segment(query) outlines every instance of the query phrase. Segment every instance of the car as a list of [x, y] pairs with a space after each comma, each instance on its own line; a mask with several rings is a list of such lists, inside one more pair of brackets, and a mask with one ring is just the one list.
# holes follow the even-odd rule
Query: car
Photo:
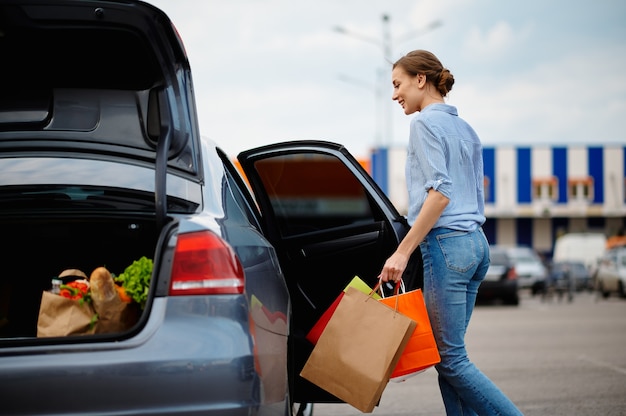
[[548, 274], [548, 270], [541, 258], [535, 250], [526, 246], [514, 246], [505, 248], [512, 261], [513, 261], [518, 278], [518, 284], [520, 288], [526, 289], [530, 289], [533, 295], [537, 294], [543, 291]]
[[500, 302], [504, 304], [516, 306], [519, 305], [519, 294], [518, 277], [513, 260], [508, 253], [507, 249], [493, 245], [490, 248], [490, 264], [486, 275], [478, 290], [477, 299], [477, 303]]
[[598, 292], [605, 298], [615, 294], [626, 299], [626, 247], [621, 246], [607, 250], [605, 254], [600, 261], [595, 276], [595, 285]]
[[[304, 337], [355, 274], [373, 287], [385, 261], [410, 227], [371, 177], [343, 145], [325, 141], [303, 140], [263, 146], [237, 154], [243, 175], [215, 141], [200, 136], [191, 70], [182, 41], [165, 13], [141, 1], [3, 0], [0, 4], [0, 178], [0, 221], [3, 231], [0, 286], [0, 399], [3, 415], [81, 414], [208, 415], [294, 414], [300, 404], [300, 413], [311, 413], [312, 403], [340, 401], [298, 375], [314, 347]], [[118, 279], [140, 258], [152, 260], [144, 302], [138, 306], [136, 318], [124, 329], [101, 331], [104, 316], [87, 315], [90, 320], [81, 331], [65, 335], [39, 336], [41, 306], [64, 270], [94, 271], [104, 266]], [[420, 279], [421, 267], [412, 267], [413, 273], [405, 276], [408, 290]], [[70, 305], [89, 308], [89, 301]]]

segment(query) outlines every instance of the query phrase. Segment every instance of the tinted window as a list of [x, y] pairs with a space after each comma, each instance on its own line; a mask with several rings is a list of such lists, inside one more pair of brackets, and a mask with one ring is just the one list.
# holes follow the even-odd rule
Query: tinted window
[[362, 185], [342, 161], [333, 156], [320, 154], [282, 155], [257, 161], [255, 167], [266, 190], [282, 235], [292, 235], [359, 223], [374, 222], [369, 199]]

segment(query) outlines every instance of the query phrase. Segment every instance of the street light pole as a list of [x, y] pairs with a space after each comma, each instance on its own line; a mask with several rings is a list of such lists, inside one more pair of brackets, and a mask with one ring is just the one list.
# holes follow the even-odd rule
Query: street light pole
[[[390, 16], [387, 14], [382, 14], [382, 42], [374, 38], [350, 31], [338, 25], [334, 29], [335, 31], [375, 45], [381, 49], [383, 54], [383, 65], [382, 70], [377, 71], [378, 82], [377, 94], [382, 103], [378, 106], [383, 112], [383, 117], [382, 128], [383, 126], [382, 141], [383, 145], [388, 144], [392, 141], [393, 135], [393, 126], [391, 108], [391, 97], [386, 97], [384, 85], [390, 85], [391, 75], [391, 67], [393, 63], [392, 37], [390, 27]], [[401, 43], [439, 27], [442, 23], [438, 20], [432, 22], [422, 29], [417, 30], [404, 35], [398, 39]]]
[[390, 18], [387, 14], [383, 14], [382, 17], [383, 42], [382, 46], [383, 50], [383, 60], [384, 58], [382, 76], [380, 82], [381, 95], [383, 103], [384, 118], [383, 116], [384, 123], [383, 146], [386, 142], [388, 144], [393, 141], [393, 134], [392, 109], [391, 107], [392, 101], [389, 97], [385, 97], [384, 91], [387, 91], [383, 86], [388, 85], [391, 81], [392, 52], [390, 25]]

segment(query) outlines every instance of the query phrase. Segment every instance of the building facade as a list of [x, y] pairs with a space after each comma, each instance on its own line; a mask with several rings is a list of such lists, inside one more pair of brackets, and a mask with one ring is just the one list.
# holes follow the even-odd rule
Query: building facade
[[[602, 232], [608, 236], [614, 235], [625, 227], [626, 207], [626, 144], [610, 145], [592, 146], [577, 145], [559, 146], [485, 146], [483, 151], [485, 182], [485, 212], [487, 219], [483, 229], [492, 244], [527, 245], [549, 256], [552, 252], [555, 239], [560, 235], [569, 232]], [[408, 204], [404, 174], [406, 152], [405, 148], [380, 148], [373, 151], [370, 166], [372, 175], [402, 213], [406, 213]]]

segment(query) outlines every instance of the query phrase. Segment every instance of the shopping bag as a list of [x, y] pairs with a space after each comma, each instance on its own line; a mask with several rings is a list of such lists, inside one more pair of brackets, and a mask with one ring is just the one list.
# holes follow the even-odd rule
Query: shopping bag
[[384, 304], [354, 288], [349, 287], [341, 299], [302, 370], [300, 375], [314, 384], [363, 412], [370, 413], [378, 403], [403, 350], [415, 328], [415, 322]]
[[95, 328], [95, 333], [109, 333], [122, 332], [131, 328], [138, 320], [140, 313], [139, 304], [132, 302], [124, 302], [117, 296], [111, 299], [99, 301], [95, 299], [92, 300], [94, 310], [97, 314], [97, 320]]
[[[337, 307], [341, 299], [349, 287], [353, 287], [368, 295], [373, 290], [364, 281], [357, 276], [356, 275], [338, 296], [330, 306], [322, 315], [311, 329], [306, 336], [306, 339], [310, 342], [315, 345], [333, 313]], [[375, 299], [381, 299], [381, 296], [374, 292], [372, 295]]]
[[47, 291], [43, 291], [42, 296], [37, 325], [37, 337], [48, 337], [93, 334], [95, 331], [95, 324], [97, 320], [97, 316], [91, 303], [87, 301], [72, 300]]
[[411, 376], [419, 373], [440, 362], [440, 357], [432, 329], [421, 289], [418, 289], [403, 293], [396, 293], [379, 301], [391, 307], [397, 307], [399, 312], [408, 317], [417, 323], [416, 327], [412, 334], [410, 339], [391, 375], [391, 381], [402, 381]]

